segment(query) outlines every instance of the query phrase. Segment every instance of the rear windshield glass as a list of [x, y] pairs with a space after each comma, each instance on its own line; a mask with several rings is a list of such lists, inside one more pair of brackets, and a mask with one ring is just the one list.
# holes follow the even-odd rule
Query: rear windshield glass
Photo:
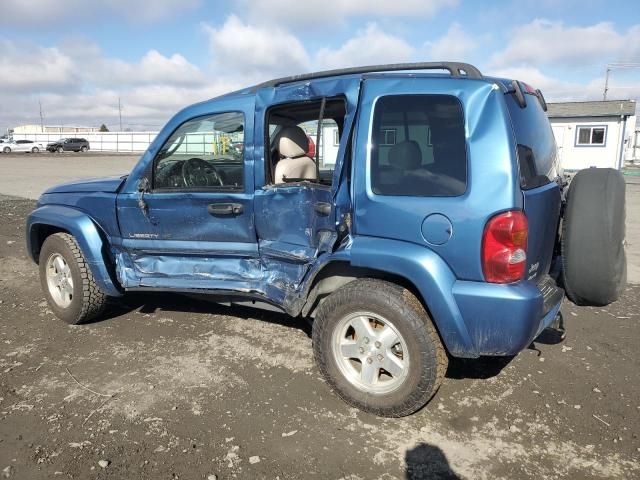
[[371, 186], [374, 193], [380, 195], [409, 196], [455, 196], [463, 194], [466, 190], [467, 166], [463, 111], [460, 102], [456, 97], [445, 95], [393, 95], [380, 98], [376, 103], [373, 121], [371, 161]]
[[512, 95], [508, 94], [504, 96], [508, 106], [517, 143], [517, 154], [519, 165], [521, 188], [526, 190], [546, 184], [555, 179], [557, 172], [556, 145], [552, 130], [546, 115], [534, 95], [525, 95], [528, 104], [524, 109], [519, 106]]

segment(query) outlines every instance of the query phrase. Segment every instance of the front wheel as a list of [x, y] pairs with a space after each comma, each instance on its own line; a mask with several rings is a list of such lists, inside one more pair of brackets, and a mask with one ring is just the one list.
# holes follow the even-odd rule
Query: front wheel
[[74, 237], [66, 233], [57, 233], [47, 237], [42, 246], [39, 258], [39, 269], [41, 285], [50, 307], [57, 317], [70, 324], [78, 324], [97, 318], [104, 310], [108, 297], [99, 289], [79, 247]]
[[11, 153], [11, 148], [9, 147], [4, 147], [2, 152], [6, 154]]
[[33, 147], [31, 151], [33, 153], [37, 153], [39, 152], [39, 148], [37, 147]]
[[448, 363], [446, 353], [438, 335], [427, 313], [417, 298], [409, 291], [398, 285], [376, 279], [362, 279], [351, 282], [330, 295], [320, 306], [313, 325], [313, 344], [316, 361], [325, 379], [344, 401], [360, 409], [380, 416], [399, 417], [411, 414], [425, 405], [433, 396], [442, 382]]

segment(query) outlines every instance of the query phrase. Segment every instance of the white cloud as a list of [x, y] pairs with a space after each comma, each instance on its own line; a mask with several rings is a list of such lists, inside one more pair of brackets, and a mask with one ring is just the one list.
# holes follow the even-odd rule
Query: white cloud
[[4, 92], [28, 92], [42, 90], [55, 91], [77, 86], [80, 82], [75, 69], [75, 65], [71, 58], [55, 47], [46, 48], [23, 43], [16, 43], [0, 39], [0, 90]]
[[189, 62], [179, 53], [167, 57], [155, 50], [148, 51], [138, 62], [132, 63], [118, 59], [105, 57], [97, 46], [90, 43], [68, 44], [52, 47], [42, 47], [31, 44], [0, 40], [0, 84], [5, 92], [49, 92], [83, 88], [87, 86], [118, 87], [152, 84], [161, 84], [183, 86], [198, 86], [205, 83], [205, 78], [199, 68]]
[[414, 53], [414, 48], [402, 39], [382, 31], [375, 23], [368, 25], [365, 29], [360, 31], [352, 38], [336, 49], [326, 48], [320, 49], [315, 56], [314, 70], [318, 70], [345, 67], [369, 65], [374, 64], [397, 63], [409, 61]]
[[481, 40], [473, 37], [466, 33], [460, 24], [454, 22], [445, 34], [434, 42], [429, 42], [425, 43], [425, 49], [427, 52], [427, 58], [433, 61], [439, 61], [443, 60], [452, 61], [465, 61], [466, 57], [476, 49]]
[[214, 82], [209, 85], [197, 88], [166, 85], [150, 85], [137, 87], [127, 90], [100, 88], [87, 92], [74, 91], [66, 93], [53, 93], [14, 95], [0, 95], [0, 132], [4, 133], [4, 128], [21, 124], [39, 123], [39, 102], [41, 102], [45, 118], [45, 124], [56, 125], [75, 124], [95, 126], [105, 123], [113, 129], [118, 128], [118, 99], [121, 99], [123, 123], [125, 127], [141, 128], [152, 130], [161, 128], [170, 117], [183, 107], [227, 92], [237, 86], [228, 83]]
[[222, 76], [242, 76], [260, 79], [266, 79], [283, 74], [299, 73], [309, 68], [309, 60], [306, 50], [300, 41], [293, 35], [276, 27], [261, 27], [244, 23], [236, 15], [230, 15], [219, 29], [205, 24], [203, 28], [209, 39], [210, 50], [214, 59], [216, 74]]
[[[544, 73], [538, 68], [526, 66], [517, 66], [486, 72], [492, 76], [516, 79], [525, 82], [542, 91], [547, 101], [564, 101], [601, 100], [603, 92], [604, 82], [603, 78], [586, 79], [584, 83], [566, 81], [561, 78], [549, 76]], [[640, 85], [631, 81], [618, 80], [610, 83], [609, 99], [632, 98], [640, 98]]]
[[57, 22], [63, 21], [63, 25], [67, 25], [71, 21], [76, 21], [84, 19], [100, 19], [104, 15], [123, 17], [132, 22], [143, 22], [148, 23], [162, 20], [195, 8], [201, 5], [202, 0], [182, 0], [178, 3], [174, 0], [60, 0], [3, 0], [0, 18], [0, 24], [15, 25], [19, 22], [20, 27], [28, 29], [33, 26], [40, 28], [48, 26], [55, 27], [61, 25]]
[[236, 0], [240, 11], [248, 12], [251, 19], [258, 22], [273, 21], [286, 22], [288, 28], [294, 29], [298, 26], [327, 25], [327, 21], [339, 23], [343, 22], [346, 18], [355, 16], [370, 17], [380, 16], [385, 17], [431, 17], [440, 11], [457, 5], [459, 0], [399, 0], [395, 1], [379, 0]]
[[640, 59], [640, 25], [635, 25], [623, 33], [616, 31], [611, 23], [604, 22], [584, 27], [576, 26], [567, 26], [563, 23], [537, 19], [530, 23], [514, 28], [505, 49], [492, 57], [491, 64], [498, 67], [519, 64], [542, 65], [559, 65], [582, 66], [618, 60]]
[[78, 59], [78, 63], [84, 66], [87, 80], [99, 86], [115, 86], [124, 87], [132, 85], [159, 84], [182, 86], [198, 86], [206, 82], [204, 76], [199, 68], [188, 62], [181, 54], [174, 54], [169, 57], [163, 55], [155, 50], [150, 50], [137, 63], [130, 63], [117, 59], [112, 59], [103, 57]]
[[158, 126], [181, 107], [220, 94], [237, 87], [235, 83], [216, 78], [206, 78], [202, 71], [179, 54], [165, 56], [155, 50], [150, 50], [136, 62], [126, 62], [120, 59], [105, 57], [95, 44], [79, 41], [66, 43], [53, 47], [43, 47], [0, 39], [0, 126], [4, 127], [21, 123], [38, 121], [38, 101], [42, 102], [47, 121], [55, 124], [89, 122], [109, 123], [109, 119], [117, 118], [117, 103], [120, 96], [124, 107], [124, 116], [132, 122], [143, 122]]

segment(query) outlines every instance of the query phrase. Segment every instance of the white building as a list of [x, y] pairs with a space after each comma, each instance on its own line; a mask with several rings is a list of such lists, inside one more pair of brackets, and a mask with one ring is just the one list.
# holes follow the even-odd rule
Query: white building
[[48, 133], [74, 134], [81, 133], [91, 133], [100, 131], [98, 127], [74, 126], [55, 126], [35, 124], [29, 124], [27, 125], [23, 125], [17, 126], [12, 129], [14, 134], [25, 134]]
[[328, 169], [332, 169], [335, 168], [335, 164], [337, 157], [339, 145], [339, 131], [335, 122], [331, 122], [327, 125], [323, 125], [321, 141], [321, 148], [320, 153], [322, 161], [321, 167]]
[[561, 163], [565, 170], [569, 171], [592, 167], [607, 167], [619, 169], [624, 167], [625, 151], [635, 140], [635, 116], [636, 103], [632, 100], [613, 100], [611, 101], [598, 101], [549, 103], [547, 113], [555, 136]]

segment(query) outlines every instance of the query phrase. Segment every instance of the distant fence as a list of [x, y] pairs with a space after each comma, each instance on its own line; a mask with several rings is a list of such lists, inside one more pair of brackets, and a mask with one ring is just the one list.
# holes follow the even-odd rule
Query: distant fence
[[65, 137], [78, 138], [84, 138], [89, 141], [91, 150], [97, 151], [120, 152], [141, 152], [146, 150], [150, 144], [155, 138], [158, 132], [98, 132], [94, 133], [45, 133], [23, 134], [13, 133], [14, 140], [32, 140], [45, 145]]

